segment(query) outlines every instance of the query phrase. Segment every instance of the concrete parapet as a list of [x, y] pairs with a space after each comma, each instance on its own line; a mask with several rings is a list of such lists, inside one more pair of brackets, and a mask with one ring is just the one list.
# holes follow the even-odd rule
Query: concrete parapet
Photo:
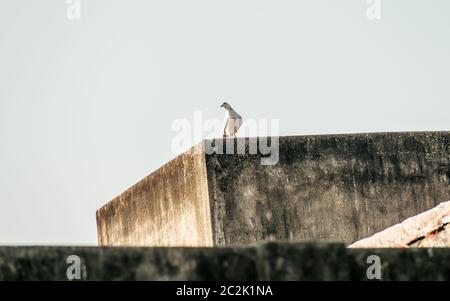
[[[279, 145], [279, 161], [273, 165], [261, 165], [262, 154], [250, 154], [248, 147], [250, 140], [246, 138], [237, 138], [235, 142], [247, 145], [243, 154], [225, 154], [205, 152], [205, 145], [210, 145], [211, 141], [205, 141], [196, 147], [196, 151], [188, 151], [165, 165], [98, 210], [97, 217], [99, 244], [109, 246], [217, 246], [238, 245], [270, 240], [291, 241], [336, 241], [348, 244], [374, 234], [450, 199], [450, 132], [419, 132], [275, 137]], [[223, 139], [213, 140], [211, 144], [220, 144]]]

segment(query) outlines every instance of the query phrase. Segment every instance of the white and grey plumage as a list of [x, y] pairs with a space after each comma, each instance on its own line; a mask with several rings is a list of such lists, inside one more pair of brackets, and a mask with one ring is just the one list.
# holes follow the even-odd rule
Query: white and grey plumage
[[220, 107], [224, 108], [226, 110], [226, 114], [224, 122], [224, 126], [223, 135], [224, 138], [229, 137], [234, 137], [241, 126], [243, 122], [243, 120], [241, 116], [226, 102], [224, 102]]

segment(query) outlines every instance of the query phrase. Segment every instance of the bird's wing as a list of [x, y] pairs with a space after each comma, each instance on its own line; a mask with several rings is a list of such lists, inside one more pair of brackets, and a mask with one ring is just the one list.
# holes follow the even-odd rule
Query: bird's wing
[[234, 124], [233, 122], [234, 127], [233, 131], [235, 135], [241, 126], [243, 122], [242, 118], [237, 118], [239, 119], [234, 119]]
[[229, 113], [231, 118], [236, 119], [242, 119], [242, 118], [237, 112], [232, 109], [229, 111]]

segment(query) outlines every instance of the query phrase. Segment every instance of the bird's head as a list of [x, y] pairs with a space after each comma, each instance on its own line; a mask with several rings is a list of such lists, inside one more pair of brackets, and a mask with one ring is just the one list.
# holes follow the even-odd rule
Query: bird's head
[[223, 102], [221, 106], [219, 106], [225, 109], [230, 109], [231, 107], [227, 102]]

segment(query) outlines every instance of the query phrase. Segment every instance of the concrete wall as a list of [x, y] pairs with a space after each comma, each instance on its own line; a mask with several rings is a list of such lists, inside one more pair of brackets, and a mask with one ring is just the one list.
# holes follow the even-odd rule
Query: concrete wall
[[260, 155], [233, 156], [229, 155], [211, 155], [206, 157], [210, 201], [212, 208], [214, 244], [219, 245], [240, 244], [272, 239], [297, 241], [314, 240], [343, 242], [347, 244], [373, 234], [449, 199], [450, 193], [450, 132], [432, 132], [428, 133], [397, 133], [280, 137], [280, 159], [278, 164], [271, 166], [260, 165]]
[[97, 211], [98, 238], [100, 245], [127, 246], [211, 246], [212, 242], [210, 211], [206, 179], [205, 158], [202, 152], [193, 152], [180, 155], [117, 197]]
[[67, 280], [66, 271], [74, 263], [66, 264], [67, 256], [76, 255], [81, 259], [81, 280], [367, 280], [367, 269], [372, 264], [367, 264], [367, 258], [371, 255], [378, 255], [381, 262], [381, 280], [450, 280], [450, 249], [347, 249], [341, 244], [325, 244], [270, 243], [254, 246], [235, 248], [228, 247], [206, 248], [128, 248], [106, 247], [101, 248], [71, 247], [0, 247], [0, 280]]
[[[99, 228], [99, 244], [104, 245], [128, 244], [140, 246], [181, 245], [236, 245], [268, 240], [304, 241], [308, 240], [337, 241], [348, 244], [373, 234], [450, 199], [450, 132], [430, 132], [426, 133], [391, 133], [279, 137], [279, 162], [274, 165], [261, 165], [262, 154], [250, 155], [248, 148], [243, 155], [209, 154], [184, 154], [166, 165], [97, 212]], [[237, 142], [249, 142], [240, 137]]]

